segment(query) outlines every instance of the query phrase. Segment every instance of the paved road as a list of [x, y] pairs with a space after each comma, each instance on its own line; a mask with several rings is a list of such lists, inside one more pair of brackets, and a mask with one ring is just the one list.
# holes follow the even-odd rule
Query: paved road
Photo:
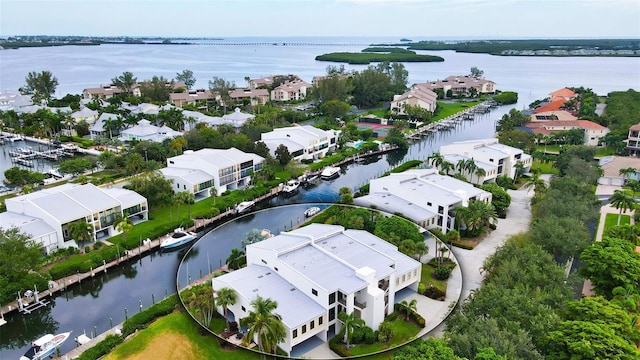
[[[487, 257], [495, 253], [496, 249], [500, 246], [512, 235], [528, 231], [529, 226], [531, 219], [531, 213], [530, 200], [533, 195], [533, 191], [522, 190], [509, 190], [512, 201], [507, 213], [507, 218], [499, 220], [497, 228], [485, 237], [475, 249], [471, 250], [467, 250], [455, 247], [452, 250], [458, 260], [462, 273], [462, 286], [461, 303], [467, 298], [472, 290], [479, 288], [484, 277], [481, 270], [484, 262]], [[438, 337], [442, 336], [445, 326], [443, 322], [425, 337], [437, 336]]]

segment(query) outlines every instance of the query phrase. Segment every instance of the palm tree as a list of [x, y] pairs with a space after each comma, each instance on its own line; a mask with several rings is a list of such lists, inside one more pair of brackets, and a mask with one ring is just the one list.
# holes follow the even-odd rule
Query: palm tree
[[70, 234], [74, 239], [83, 241], [81, 248], [83, 248], [86, 241], [90, 241], [94, 234], [94, 229], [92, 225], [87, 222], [83, 220], [83, 221], [76, 222], [69, 224], [68, 228]]
[[421, 258], [429, 252], [429, 248], [424, 241], [420, 241], [416, 243], [416, 253], [418, 256], [418, 260], [419, 262]]
[[486, 172], [483, 168], [479, 167], [476, 167], [475, 172], [475, 174], [477, 178], [477, 183], [479, 184], [481, 183], [480, 179], [485, 176], [486, 176]]
[[253, 338], [257, 339], [258, 347], [261, 353], [261, 358], [266, 359], [265, 353], [275, 353], [277, 349], [277, 345], [284, 340], [286, 336], [286, 331], [281, 316], [273, 312], [277, 309], [278, 303], [268, 298], [263, 298], [259, 295], [250, 303], [254, 310], [249, 313], [248, 316], [240, 320], [241, 326], [248, 328], [248, 333], [243, 339], [243, 345], [247, 347]]
[[545, 181], [541, 178], [540, 179], [540, 175], [539, 171], [534, 171], [529, 179], [525, 182], [524, 187], [525, 189], [529, 190], [533, 189], [536, 195], [540, 193], [546, 189], [546, 185]]
[[240, 268], [241, 264], [241, 260], [245, 257], [245, 253], [239, 249], [237, 248], [232, 248], [230, 254], [225, 261], [230, 269], [236, 269]]
[[621, 216], [623, 211], [634, 209], [636, 202], [635, 198], [627, 193], [620, 190], [616, 190], [613, 195], [609, 199], [609, 200], [613, 206], [617, 209], [619, 209], [619, 213], [617, 225], [619, 226], [621, 221]]
[[405, 321], [409, 321], [409, 314], [413, 311], [417, 311], [417, 301], [416, 299], [412, 299], [409, 303], [405, 300], [404, 300], [400, 302], [401, 307], [404, 309], [405, 313]]
[[188, 207], [188, 218], [191, 219], [191, 207], [193, 203], [194, 205], [195, 200], [195, 196], [193, 193], [186, 191], [185, 191], [183, 196], [183, 200], [184, 200]]
[[338, 319], [342, 321], [345, 329], [344, 341], [348, 349], [350, 346], [350, 341], [353, 336], [352, 335], [354, 330], [365, 326], [365, 323], [363, 319], [356, 317], [355, 311], [348, 314], [345, 312], [340, 312], [338, 315]]
[[491, 221], [496, 221], [498, 217], [492, 204], [481, 201], [471, 200], [467, 208], [461, 207], [456, 207], [456, 213], [460, 212], [468, 231], [472, 234], [478, 235], [481, 230]]
[[124, 243], [126, 242], [126, 235], [132, 228], [133, 230], [133, 222], [128, 218], [129, 214], [128, 213], [124, 213], [124, 215], [120, 216], [120, 214], [117, 218], [115, 222], [115, 230], [122, 233], [123, 244]]
[[445, 160], [445, 161], [442, 162], [440, 169], [443, 172], [447, 175], [449, 175], [450, 170], [454, 169], [454, 164]]
[[429, 164], [437, 168], [438, 168], [446, 161], [441, 153], [437, 152], [433, 152], [427, 159]]
[[629, 168], [623, 168], [619, 170], [619, 175], [623, 176], [628, 181], [631, 175], [635, 175], [637, 173], [637, 169], [636, 169], [632, 167], [627, 167]]
[[458, 161], [455, 166], [455, 170], [459, 173], [463, 175], [466, 170], [466, 161], [463, 159], [462, 159]]
[[226, 323], [226, 328], [228, 332], [230, 329], [230, 325], [228, 317], [228, 306], [236, 304], [237, 298], [237, 294], [233, 289], [224, 287], [226, 288], [222, 288], [215, 292], [215, 301], [216, 305], [222, 307], [224, 316]]
[[209, 191], [210, 196], [213, 198], [213, 204], [215, 207], [217, 193], [217, 189], [215, 187], [211, 187]]

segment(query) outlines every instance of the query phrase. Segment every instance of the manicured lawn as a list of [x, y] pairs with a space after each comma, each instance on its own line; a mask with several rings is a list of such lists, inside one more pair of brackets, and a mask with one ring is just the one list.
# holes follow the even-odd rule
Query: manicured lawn
[[[391, 322], [393, 329], [394, 335], [391, 340], [391, 341], [383, 343], [365, 344], [359, 344], [351, 348], [349, 352], [352, 356], [364, 355], [386, 350], [408, 342], [421, 330], [418, 326], [412, 322], [404, 321], [404, 317], [399, 315], [397, 319]], [[386, 359], [391, 354], [384, 354]], [[370, 357], [366, 358], [370, 360]]]
[[[559, 153], [562, 147], [567, 145], [562, 145], [550, 144], [546, 145], [542, 144], [536, 146], [536, 150], [542, 152], [546, 151], [553, 153]], [[596, 147], [596, 157], [599, 157], [613, 155], [616, 153], [615, 149], [612, 149], [604, 147]]]
[[439, 280], [435, 279], [432, 275], [435, 270], [435, 268], [431, 266], [426, 264], [422, 264], [421, 277], [421, 283], [425, 284], [428, 289], [431, 284], [437, 288], [442, 291], [446, 292], [447, 286], [447, 281]]
[[377, 109], [375, 110], [370, 110], [366, 113], [368, 114], [372, 114], [380, 118], [385, 118], [387, 117], [387, 113], [388, 111], [384, 109]]
[[443, 119], [447, 117], [466, 110], [471, 107], [481, 103], [483, 101], [472, 101], [470, 102], [461, 102], [451, 103], [437, 102], [438, 109], [438, 113], [431, 120], [436, 121]]
[[232, 360], [253, 359], [259, 359], [260, 355], [246, 350], [221, 350], [218, 341], [213, 335], [207, 333], [184, 312], [176, 312], [158, 320], [145, 329], [141, 331], [128, 341], [119, 346], [104, 359], [110, 360], [123, 359], [152, 359], [156, 360], [169, 359], [228, 359]]
[[531, 171], [539, 170], [541, 174], [550, 174], [559, 175], [559, 171], [555, 166], [554, 168], [553, 162], [547, 161], [542, 161], [538, 159], [534, 159], [531, 167]]
[[[605, 224], [605, 230], [608, 228], [612, 227], [617, 226], [618, 222], [618, 218], [619, 214], [609, 213], [607, 215], [606, 213]], [[621, 217], [620, 221], [620, 225], [623, 225], [630, 224], [630, 219], [632, 218], [628, 215], [623, 214]]]

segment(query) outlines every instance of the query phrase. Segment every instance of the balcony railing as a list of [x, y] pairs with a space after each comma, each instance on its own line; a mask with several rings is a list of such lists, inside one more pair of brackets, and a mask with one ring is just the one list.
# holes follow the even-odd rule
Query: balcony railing
[[355, 308], [356, 307], [360, 309], [365, 309], [366, 307], [366, 302], [362, 302], [362, 303], [355, 300], [354, 301]]

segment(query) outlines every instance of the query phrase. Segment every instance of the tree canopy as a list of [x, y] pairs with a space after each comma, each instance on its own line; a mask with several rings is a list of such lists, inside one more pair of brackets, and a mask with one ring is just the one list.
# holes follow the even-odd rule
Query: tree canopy
[[34, 71], [28, 73], [25, 79], [25, 85], [19, 89], [20, 93], [24, 95], [32, 95], [32, 99], [34, 103], [47, 102], [55, 92], [58, 85], [59, 84], [57, 78], [49, 71], [45, 70], [39, 73]]

